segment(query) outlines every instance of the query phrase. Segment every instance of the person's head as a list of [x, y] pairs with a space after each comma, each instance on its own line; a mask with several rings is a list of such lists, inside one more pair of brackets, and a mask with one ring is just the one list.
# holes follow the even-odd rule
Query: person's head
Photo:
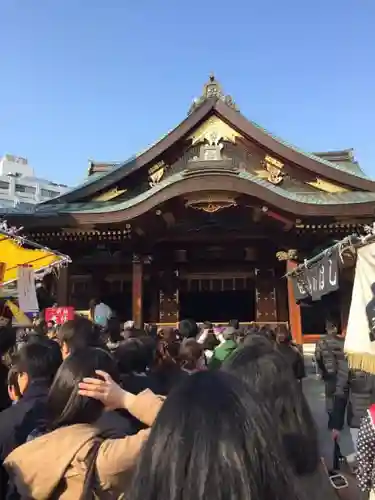
[[254, 324], [251, 324], [246, 328], [245, 332], [245, 336], [248, 336], [255, 335], [259, 334], [259, 330], [260, 330], [258, 325]]
[[203, 353], [203, 349], [202, 345], [198, 343], [195, 339], [186, 339], [180, 346], [179, 358], [181, 367], [188, 371], [192, 371], [204, 366], [204, 360], [202, 363]]
[[258, 330], [258, 334], [264, 337], [273, 343], [277, 342], [276, 341], [276, 334], [274, 329], [273, 329], [268, 325], [264, 325]]
[[169, 394], [160, 411], [144, 446], [133, 477], [133, 483], [129, 496], [132, 500], [180, 500], [182, 491], [185, 500], [226, 500], [230, 499], [253, 500], [269, 499], [276, 500], [296, 500], [300, 498], [294, 491], [293, 479], [277, 435], [271, 414], [260, 400], [255, 399], [246, 385], [231, 375], [218, 371], [195, 373], [186, 378]]
[[11, 311], [7, 305], [5, 299], [1, 298], [0, 299], [0, 329], [8, 327], [11, 327], [12, 323], [12, 318], [13, 316]]
[[287, 326], [285, 325], [278, 325], [278, 326], [275, 331], [276, 335], [276, 342], [279, 344], [290, 344], [292, 340], [292, 338], [289, 330]]
[[314, 421], [304, 396], [294, 377], [291, 369], [284, 357], [268, 340], [261, 336], [252, 336], [246, 340], [246, 345], [232, 354], [223, 364], [222, 369], [236, 376], [249, 385], [272, 410], [275, 424], [278, 428], [278, 432], [282, 435], [284, 447], [289, 461], [297, 474], [305, 474], [314, 472], [319, 465], [319, 457], [317, 433]]
[[139, 340], [142, 342], [145, 355], [146, 364], [147, 368], [151, 368], [153, 365], [155, 360], [157, 345], [157, 339], [153, 337], [147, 335], [139, 336]]
[[237, 330], [233, 327], [232, 326], [228, 326], [223, 330], [222, 335], [225, 341], [230, 340], [231, 340], [235, 341], [236, 339]]
[[94, 399], [87, 397], [78, 394], [78, 385], [85, 377], [97, 377], [96, 371], [101, 370], [106, 372], [117, 382], [119, 379], [116, 363], [112, 356], [105, 350], [101, 348], [89, 347], [76, 350], [65, 359], [59, 368], [49, 392], [47, 403], [47, 411], [49, 422], [48, 428], [55, 429], [64, 426], [81, 423], [92, 424], [100, 417], [104, 408], [102, 403]]
[[57, 337], [59, 341], [63, 358], [64, 359], [76, 350], [91, 346], [101, 346], [100, 329], [88, 319], [77, 315], [74, 319], [66, 321], [61, 327], [58, 332]]
[[168, 341], [164, 339], [159, 339], [156, 346], [155, 361], [155, 368], [159, 369], [170, 368], [174, 368], [179, 366], [179, 359], [180, 342], [173, 340]]
[[129, 320], [125, 322], [123, 326], [124, 331], [129, 330], [135, 329], [134, 328], [134, 322], [135, 321]]
[[233, 327], [235, 330], [239, 330], [240, 326], [239, 320], [237, 319], [231, 319], [230, 321], [229, 319], [228, 325], [229, 327]]
[[121, 374], [140, 373], [144, 373], [148, 367], [150, 362], [150, 354], [148, 346], [139, 338], [130, 338], [122, 342], [121, 342], [114, 353], [114, 357], [117, 362], [119, 370]]
[[338, 334], [338, 330], [337, 325], [336, 323], [330, 320], [326, 320], [326, 325], [325, 327], [327, 334], [332, 335], [336, 335]]
[[8, 395], [12, 402], [17, 402], [22, 396], [18, 383], [18, 375], [19, 375], [16, 367], [15, 366], [11, 366], [8, 372], [8, 378], [7, 382], [8, 390]]
[[122, 340], [121, 333], [121, 324], [118, 318], [114, 317], [109, 319], [107, 323], [106, 334], [108, 335], [109, 339], [112, 343], [116, 343], [121, 341]]
[[42, 336], [46, 336], [48, 332], [48, 328], [46, 320], [40, 319], [34, 324], [34, 330], [36, 334]]
[[203, 343], [203, 349], [205, 350], [212, 351], [218, 346], [220, 342], [219, 341], [214, 333], [208, 333]]
[[172, 327], [164, 326], [165, 327], [160, 327], [157, 331], [157, 335], [159, 339], [165, 340], [167, 342], [173, 342], [177, 340], [177, 333], [176, 329]]
[[274, 351], [274, 346], [273, 342], [269, 340], [266, 336], [259, 334], [252, 334], [245, 337], [242, 347], [251, 347], [254, 359], [258, 359], [262, 355], [266, 353]]
[[96, 297], [89, 299], [89, 307], [95, 307], [98, 303], [99, 305], [100, 300]]
[[204, 321], [202, 326], [202, 330], [205, 332], [213, 332], [213, 325], [211, 321]]
[[0, 327], [0, 356], [1, 360], [4, 364], [9, 365], [10, 363], [10, 359], [16, 347], [17, 334], [15, 329], [8, 325], [9, 326]]
[[146, 335], [150, 336], [151, 338], [156, 339], [157, 337], [157, 325], [153, 324], [149, 324], [145, 325], [145, 331]]
[[198, 334], [199, 330], [197, 324], [194, 320], [190, 319], [185, 319], [179, 322], [179, 332], [181, 337], [184, 338], [195, 338]]
[[12, 360], [12, 364], [17, 373], [17, 380], [20, 393], [23, 394], [32, 382], [40, 380], [48, 384], [51, 384], [58, 369], [61, 364], [62, 360], [61, 352], [57, 343], [45, 337], [39, 339], [35, 337], [22, 346]]

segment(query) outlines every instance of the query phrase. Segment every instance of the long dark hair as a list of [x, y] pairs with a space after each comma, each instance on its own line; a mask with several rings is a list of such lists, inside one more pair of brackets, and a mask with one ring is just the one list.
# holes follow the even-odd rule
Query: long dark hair
[[272, 417], [265, 405], [253, 398], [246, 384], [229, 374], [218, 371], [196, 373], [188, 377], [170, 393], [159, 413], [144, 447], [134, 474], [132, 487], [128, 497], [134, 500], [203, 500], [209, 499], [222, 500], [234, 499], [249, 500], [261, 499], [284, 500], [300, 500], [295, 492], [293, 479], [288, 463], [284, 458], [281, 444], [274, 432]]
[[83, 397], [78, 394], [78, 384], [84, 377], [96, 377], [96, 370], [101, 370], [110, 374], [114, 380], [119, 380], [115, 361], [109, 353], [101, 348], [87, 347], [88, 348], [75, 350], [61, 365], [56, 375], [49, 392], [47, 404], [48, 422], [47, 427], [52, 430], [64, 426], [83, 423], [93, 424], [100, 416], [103, 410], [103, 406], [101, 402], [88, 397]]
[[274, 416], [274, 422], [282, 436], [286, 454], [295, 471], [299, 475], [313, 473], [319, 465], [319, 455], [317, 431], [313, 418], [300, 386], [296, 382], [290, 367], [281, 353], [277, 351], [271, 343], [267, 345], [264, 338], [254, 335], [248, 340], [247, 345], [235, 352], [223, 365], [224, 370], [235, 375], [248, 384], [270, 407]]

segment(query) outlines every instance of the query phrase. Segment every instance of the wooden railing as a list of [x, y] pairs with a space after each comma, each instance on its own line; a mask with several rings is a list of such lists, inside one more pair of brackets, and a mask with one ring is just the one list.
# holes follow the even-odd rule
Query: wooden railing
[[[254, 322], [240, 322], [240, 326], [258, 326], [260, 327], [268, 325], [272, 328], [275, 328], [280, 325], [284, 325], [288, 327], [289, 326], [288, 322], [258, 322], [252, 321]], [[153, 323], [151, 324], [155, 324], [159, 327], [167, 326], [170, 327], [178, 327], [178, 323], [156, 322], [158, 323]], [[228, 322], [215, 321], [211, 321], [211, 323], [215, 326], [228, 326]], [[200, 325], [204, 323], [198, 322], [197, 321], [198, 325]]]

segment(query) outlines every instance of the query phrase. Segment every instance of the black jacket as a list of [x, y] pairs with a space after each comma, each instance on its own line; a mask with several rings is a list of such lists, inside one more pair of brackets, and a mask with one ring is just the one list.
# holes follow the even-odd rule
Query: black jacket
[[11, 405], [11, 401], [8, 394], [7, 382], [8, 374], [8, 369], [2, 361], [0, 359], [0, 413]]
[[[1, 464], [5, 458], [17, 447], [26, 442], [28, 436], [37, 425], [39, 421], [45, 419], [45, 412], [47, 395], [49, 390], [49, 383], [43, 380], [39, 380], [31, 383], [20, 400], [15, 404], [0, 413], [0, 456]], [[6, 498], [7, 485], [8, 481], [7, 474], [0, 464], [0, 499]]]
[[279, 343], [281, 344], [277, 344], [277, 349], [284, 357], [292, 369], [294, 375], [297, 380], [301, 380], [305, 377], [305, 373], [304, 358], [298, 347], [293, 344], [283, 343]]
[[315, 351], [315, 358], [324, 380], [337, 376], [339, 361], [343, 358], [344, 340], [336, 335], [327, 334], [326, 336], [317, 343]]
[[336, 386], [336, 390], [334, 396], [334, 405], [330, 423], [330, 428], [340, 430], [343, 428], [345, 419], [345, 411], [347, 411], [347, 422], [350, 428], [360, 428], [361, 420], [365, 415], [367, 410], [371, 405], [375, 403], [375, 375], [369, 374], [359, 370], [353, 370], [349, 369], [348, 362], [343, 354], [338, 361], [338, 368]]
[[[143, 391], [149, 389], [156, 394], [163, 394], [164, 387], [155, 374], [151, 373], [143, 374], [130, 373], [121, 375], [121, 385], [124, 390], [137, 395]], [[120, 410], [120, 414], [127, 420], [130, 422], [134, 433], [146, 428], [146, 426], [133, 416], [126, 410]]]

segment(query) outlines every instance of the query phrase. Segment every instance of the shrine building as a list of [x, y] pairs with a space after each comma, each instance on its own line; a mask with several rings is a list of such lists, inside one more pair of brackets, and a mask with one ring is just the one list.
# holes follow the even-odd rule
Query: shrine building
[[[61, 271], [57, 286], [58, 301], [62, 305], [72, 305], [78, 310], [88, 310], [89, 299], [100, 296], [123, 320], [133, 318], [138, 327], [145, 322], [172, 324], [190, 316], [198, 321], [227, 322], [232, 319], [263, 324], [289, 323], [294, 338], [299, 343], [313, 341], [324, 332], [324, 314], [321, 303], [300, 306], [294, 301], [293, 290], [284, 275], [305, 258], [334, 241], [359, 230], [365, 224], [373, 221], [375, 212], [375, 182], [366, 176], [354, 158], [352, 150], [307, 153], [283, 141], [243, 116], [232, 98], [224, 93], [219, 83], [211, 75], [200, 98], [195, 100], [180, 124], [146, 150], [125, 161], [110, 163], [90, 161], [88, 178], [83, 184], [53, 199], [38, 205], [31, 214], [12, 214], [8, 222], [22, 226], [31, 239], [71, 256], [72, 264]], [[330, 306], [342, 316], [350, 298], [352, 276], [345, 277]], [[345, 317], [340, 327], [345, 331]]]

